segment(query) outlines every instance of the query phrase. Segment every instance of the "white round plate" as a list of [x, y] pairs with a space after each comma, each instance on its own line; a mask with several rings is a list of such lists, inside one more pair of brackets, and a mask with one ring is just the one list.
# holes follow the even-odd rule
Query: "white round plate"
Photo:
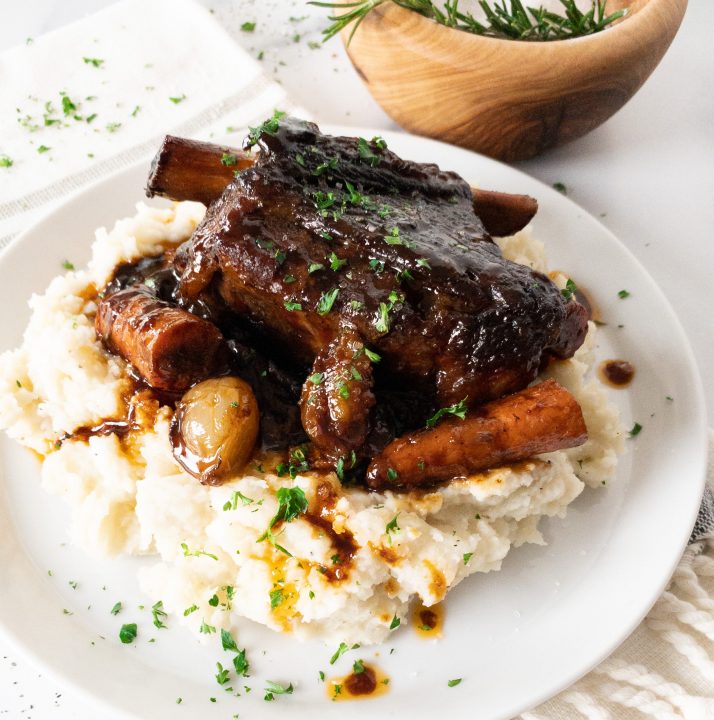
[[[3, 481], [0, 503], [2, 589], [0, 593], [0, 626], [5, 636], [42, 668], [85, 695], [123, 717], [159, 720], [184, 717], [219, 718], [306, 718], [409, 717], [413, 720], [442, 716], [493, 720], [509, 718], [564, 689], [613, 651], [635, 627], [662, 592], [688, 540], [703, 489], [705, 457], [705, 419], [701, 387], [689, 345], [669, 304], [639, 263], [601, 224], [553, 189], [506, 166], [461, 149], [408, 135], [383, 133], [393, 150], [410, 159], [437, 163], [483, 187], [535, 196], [541, 205], [532, 230], [546, 245], [551, 268], [566, 269], [591, 295], [608, 325], [600, 330], [599, 358], [624, 358], [634, 363], [638, 374], [630, 389], [610, 392], [628, 428], [638, 421], [644, 430], [627, 444], [614, 481], [604, 488], [584, 491], [569, 509], [566, 519], [542, 522], [547, 545], [512, 549], [500, 572], [470, 577], [447, 597], [444, 638], [424, 642], [409, 628], [400, 629], [385, 645], [351, 651], [330, 667], [334, 647], [299, 642], [248, 623], [238, 642], [247, 648], [252, 670], [239, 699], [224, 692], [215, 680], [216, 660], [231, 665], [215, 635], [202, 645], [182, 629], [157, 630], [152, 625], [148, 601], [137, 591], [136, 568], [151, 559], [93, 559], [66, 544], [69, 515], [63, 503], [40, 490], [38, 460], [3, 437], [0, 449]], [[94, 229], [133, 212], [133, 205], [141, 199], [148, 166], [142, 164], [84, 190], [17, 239], [0, 258], [0, 305], [3, 311], [2, 351], [17, 346], [28, 317], [27, 301], [31, 293], [42, 291], [67, 257], [77, 265], [87, 262]], [[375, 661], [392, 678], [387, 695], [360, 702], [330, 702], [317, 674], [321, 669], [328, 677], [346, 673], [357, 658]], [[295, 684], [295, 693], [265, 703], [262, 694], [266, 679]], [[123, 646], [116, 637], [121, 623], [138, 622], [140, 641]], [[374, 133], [341, 127], [332, 131], [371, 137]], [[116, 618], [109, 610], [119, 600], [125, 608]], [[452, 678], [464, 678], [455, 688], [446, 684]], [[623, 301], [617, 293], [625, 288], [631, 295]]]

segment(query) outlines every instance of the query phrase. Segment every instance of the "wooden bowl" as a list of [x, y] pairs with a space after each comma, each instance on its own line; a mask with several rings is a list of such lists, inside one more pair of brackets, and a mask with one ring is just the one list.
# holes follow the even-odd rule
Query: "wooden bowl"
[[[347, 48], [350, 59], [375, 99], [399, 125], [414, 133], [438, 139], [508, 161], [531, 158], [546, 149], [576, 139], [600, 125], [628, 101], [657, 66], [677, 32], [687, 5], [687, 0], [633, 0], [628, 16], [599, 33], [569, 40], [535, 42], [495, 39], [448, 28], [388, 1], [367, 15]], [[342, 33], [344, 42], [349, 28]]]

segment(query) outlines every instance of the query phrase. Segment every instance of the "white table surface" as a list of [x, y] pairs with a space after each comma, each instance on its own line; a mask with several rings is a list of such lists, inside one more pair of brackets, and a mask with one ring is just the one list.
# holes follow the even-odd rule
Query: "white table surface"
[[[708, 0], [692, 0], [680, 31], [664, 60], [633, 100], [611, 120], [585, 138], [518, 166], [524, 171], [548, 183], [565, 182], [570, 197], [604, 223], [633, 251], [667, 295], [689, 336], [703, 378], [709, 418], [714, 418], [714, 49], [710, 36], [714, 21], [714, 4]], [[323, 12], [295, 0], [204, 0], [239, 43], [256, 52], [265, 50], [265, 69], [281, 82], [292, 98], [320, 121], [388, 129], [396, 127], [371, 98], [353, 70], [337, 40], [319, 50], [311, 50], [306, 42], [319, 39], [319, 29], [324, 26]], [[0, 646], [0, 718], [46, 720], [95, 720], [97, 710], [49, 680]], [[0, 52], [107, 5], [112, 0], [24, 0], [4, 7]], [[246, 20], [259, 21], [255, 34], [240, 33], [239, 25]], [[291, 41], [297, 27], [288, 20], [292, 16], [308, 16], [299, 23], [300, 43]]]

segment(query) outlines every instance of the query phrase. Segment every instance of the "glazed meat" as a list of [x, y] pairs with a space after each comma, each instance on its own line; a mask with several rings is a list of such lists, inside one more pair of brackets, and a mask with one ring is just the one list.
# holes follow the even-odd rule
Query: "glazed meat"
[[496, 466], [525, 460], [535, 455], [580, 445], [587, 439], [587, 432], [580, 407], [572, 395], [555, 381], [549, 380], [538, 385], [484, 405], [469, 413], [462, 419], [451, 416], [434, 427], [408, 434], [390, 443], [371, 463], [367, 475], [367, 483], [373, 490], [404, 489], [429, 486], [444, 480], [462, 477]]
[[581, 344], [586, 331], [587, 312], [576, 301], [567, 302], [548, 277], [505, 259], [473, 211], [471, 189], [460, 177], [436, 167], [402, 160], [378, 142], [321, 135], [314, 124], [287, 118], [255, 135], [260, 151], [255, 165], [240, 173], [212, 205], [191, 240], [177, 253], [181, 295], [189, 303], [213, 288], [230, 309], [247, 318], [283, 352], [308, 365], [326, 349], [348, 323], [366, 345], [383, 356], [381, 371], [403, 382], [434, 389], [437, 403], [445, 405], [467, 398], [471, 406], [517, 390], [530, 383], [550, 356], [569, 357]]

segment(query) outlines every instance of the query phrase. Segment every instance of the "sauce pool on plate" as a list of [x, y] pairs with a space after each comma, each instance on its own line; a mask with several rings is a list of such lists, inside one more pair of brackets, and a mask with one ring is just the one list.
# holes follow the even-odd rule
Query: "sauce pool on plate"
[[616, 359], [610, 359], [602, 362], [598, 368], [598, 375], [603, 382], [608, 385], [615, 388], [623, 388], [628, 386], [633, 380], [635, 373], [635, 369], [633, 365], [627, 361]]
[[334, 701], [365, 699], [387, 694], [390, 680], [379, 668], [361, 661], [354, 662], [353, 670], [350, 674], [340, 677], [331, 679], [327, 682], [326, 689], [329, 698]]

